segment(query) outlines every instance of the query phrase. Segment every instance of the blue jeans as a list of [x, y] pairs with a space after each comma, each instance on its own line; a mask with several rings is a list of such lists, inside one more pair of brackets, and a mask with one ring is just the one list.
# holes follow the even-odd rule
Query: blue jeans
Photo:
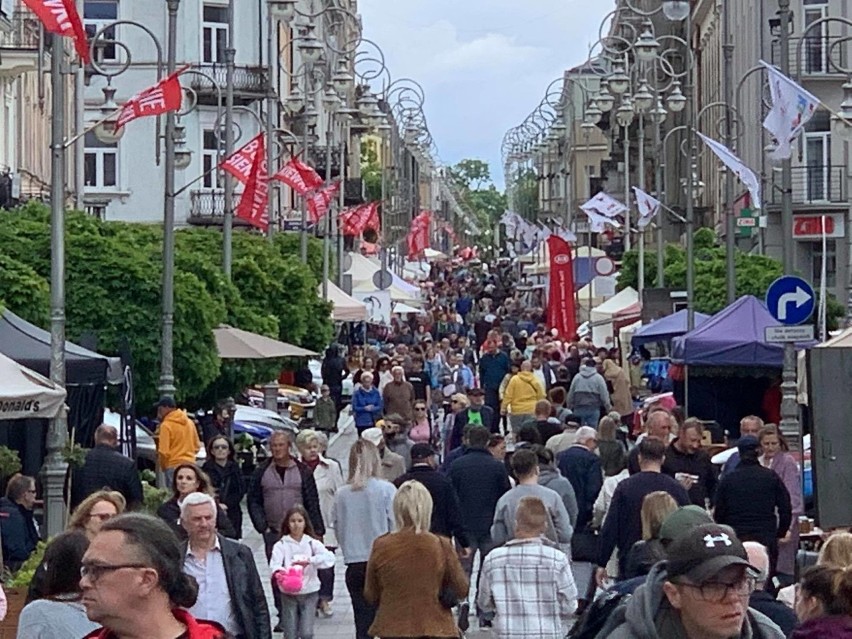
[[590, 426], [597, 429], [600, 418], [600, 409], [596, 407], [579, 407], [572, 410], [573, 414], [580, 420], [581, 426]]
[[282, 628], [287, 639], [313, 639], [313, 630], [319, 592], [299, 595], [290, 595], [279, 593], [282, 609]]
[[[478, 550], [479, 554], [478, 569], [476, 583], [476, 594], [472, 600], [477, 601], [479, 583], [481, 572], [482, 564], [485, 558], [494, 547], [490, 532], [482, 533], [478, 533], [466, 531], [469, 541], [471, 553], [469, 557], [460, 559], [460, 562], [469, 580], [473, 572], [474, 561]], [[477, 617], [482, 618], [484, 614], [476, 605]]]

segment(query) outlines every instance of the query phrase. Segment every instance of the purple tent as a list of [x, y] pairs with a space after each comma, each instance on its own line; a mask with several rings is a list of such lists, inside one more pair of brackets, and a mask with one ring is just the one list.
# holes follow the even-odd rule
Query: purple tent
[[[639, 328], [634, 334], [631, 340], [631, 346], [635, 348], [644, 344], [655, 342], [667, 342], [677, 337], [687, 333], [688, 312], [685, 308], [673, 314], [655, 320]], [[698, 327], [708, 320], [710, 316], [695, 311], [694, 316], [694, 326]]]
[[765, 341], [765, 327], [782, 325], [772, 317], [763, 303], [753, 296], [748, 295], [742, 297], [690, 332], [674, 340], [672, 359], [679, 363], [703, 366], [733, 366], [782, 368], [784, 351], [781, 344], [770, 344]]

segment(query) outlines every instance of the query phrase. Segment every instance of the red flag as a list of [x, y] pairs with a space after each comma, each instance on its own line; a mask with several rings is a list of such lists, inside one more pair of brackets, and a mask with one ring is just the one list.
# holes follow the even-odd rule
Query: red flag
[[550, 327], [556, 329], [560, 337], [564, 339], [572, 339], [576, 332], [575, 293], [571, 247], [564, 239], [552, 234], [547, 240], [550, 258], [549, 292], [547, 307], [547, 320]]
[[263, 138], [261, 138], [253, 160], [251, 171], [242, 196], [235, 212], [236, 217], [243, 219], [265, 232], [268, 228], [269, 221], [267, 211], [269, 184], [268, 169]]
[[378, 202], [371, 202], [343, 210], [340, 214], [340, 219], [344, 236], [360, 236], [368, 227], [379, 231]]
[[407, 239], [409, 259], [416, 259], [428, 247], [431, 221], [431, 213], [428, 211], [422, 211], [413, 221]]
[[[235, 152], [229, 157], [223, 160], [219, 167], [231, 174], [242, 183], [247, 183], [253, 170], [255, 160], [258, 149], [264, 150], [264, 134], [261, 133]], [[262, 150], [261, 155], [266, 154]]]
[[340, 186], [340, 181], [338, 180], [329, 185], [315, 191], [307, 196], [307, 206], [311, 223], [315, 224], [326, 215], [330, 204], [339, 190]]
[[315, 170], [298, 159], [298, 156], [293, 156], [272, 178], [280, 181], [289, 186], [298, 194], [304, 195], [316, 189], [322, 185], [324, 181]]
[[91, 62], [89, 46], [86, 33], [75, 4], [74, 0], [23, 0], [26, 5], [38, 18], [48, 32], [73, 39], [76, 52], [82, 61], [87, 64]]
[[140, 117], [155, 116], [180, 109], [183, 99], [183, 90], [178, 77], [190, 67], [186, 66], [163, 79], [153, 86], [139, 93], [128, 100], [123, 106], [117, 118], [116, 132], [128, 123]]

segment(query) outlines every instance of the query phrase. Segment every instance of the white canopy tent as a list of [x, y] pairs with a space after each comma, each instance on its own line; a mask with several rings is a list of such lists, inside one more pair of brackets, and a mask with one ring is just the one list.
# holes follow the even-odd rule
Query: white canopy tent
[[[382, 269], [380, 264], [366, 257], [356, 253], [351, 253], [352, 261], [351, 267], [344, 273], [351, 275], [353, 283], [352, 288], [353, 292], [374, 292], [379, 290], [373, 281], [374, 274]], [[420, 293], [419, 287], [408, 283], [396, 274], [391, 271], [392, 283], [389, 289], [393, 301], [415, 302], [419, 299]]]
[[46, 378], [23, 366], [0, 353], [0, 419], [6, 420], [54, 418], [63, 407], [66, 397], [66, 391]]
[[[593, 325], [592, 333], [593, 343], [597, 346], [602, 346], [606, 344], [606, 339], [614, 337], [614, 332], [612, 320], [617, 313], [639, 302], [638, 292], [631, 287], [627, 287], [605, 302], [591, 310], [590, 318]], [[602, 323], [598, 325], [593, 324]]]
[[445, 260], [449, 257], [444, 253], [438, 250], [427, 247], [424, 251], [424, 256], [427, 261]]
[[[328, 296], [329, 301], [333, 303], [332, 318], [334, 321], [347, 322], [355, 322], [366, 321], [368, 315], [366, 305], [349, 295], [329, 280], [327, 284]], [[318, 288], [319, 294], [322, 295], [322, 284]]]
[[420, 315], [426, 315], [425, 311], [423, 310], [401, 302], [398, 302], [393, 305], [393, 314], [410, 314], [412, 313]]

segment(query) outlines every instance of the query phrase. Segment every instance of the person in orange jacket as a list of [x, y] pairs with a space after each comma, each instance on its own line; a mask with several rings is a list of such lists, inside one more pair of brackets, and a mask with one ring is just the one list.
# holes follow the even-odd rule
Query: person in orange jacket
[[173, 397], [166, 396], [161, 398], [156, 405], [158, 418], [160, 422], [157, 432], [158, 437], [157, 444], [158, 457], [161, 468], [165, 474], [167, 487], [172, 485], [172, 476], [176, 467], [183, 463], [194, 463], [201, 444], [195, 424], [183, 410], [179, 410]]

